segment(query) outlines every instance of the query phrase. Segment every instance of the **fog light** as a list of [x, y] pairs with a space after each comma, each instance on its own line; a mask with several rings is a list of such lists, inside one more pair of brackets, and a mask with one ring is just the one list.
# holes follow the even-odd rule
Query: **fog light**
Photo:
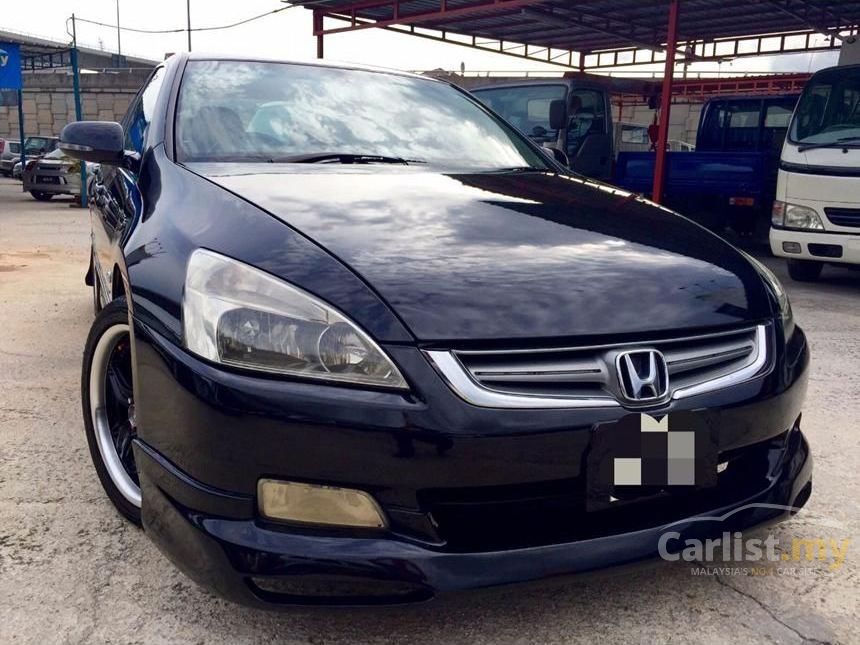
[[258, 481], [258, 505], [261, 515], [269, 519], [316, 525], [369, 528], [383, 528], [386, 524], [382, 510], [372, 496], [365, 492], [352, 489], [266, 479]]
[[792, 242], [784, 241], [782, 244], [783, 251], [787, 253], [793, 253], [798, 254], [802, 252], [801, 244], [796, 242]]

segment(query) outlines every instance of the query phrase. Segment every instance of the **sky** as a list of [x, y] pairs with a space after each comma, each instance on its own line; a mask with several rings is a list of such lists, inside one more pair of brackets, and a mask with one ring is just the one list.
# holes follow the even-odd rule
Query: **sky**
[[[378, 30], [364, 30], [354, 33], [338, 34], [325, 38], [326, 59], [418, 71], [440, 68], [459, 72], [462, 63], [467, 71], [559, 71], [559, 67], [422, 39]], [[247, 54], [306, 61], [316, 56], [315, 41], [311, 34], [311, 12], [302, 8], [293, 8], [233, 29], [192, 33], [192, 46], [195, 51]], [[116, 0], [32, 0], [28, 2], [3, 0], [1, 28], [67, 41], [66, 20], [73, 12], [79, 17], [111, 24], [116, 24]], [[145, 29], [185, 28], [186, 20], [186, 4], [184, 0], [119, 0], [120, 25]], [[831, 52], [740, 59], [717, 66], [712, 63], [693, 65], [690, 70], [719, 70], [725, 73], [751, 71], [813, 71], [836, 63], [836, 55]], [[280, 0], [191, 0], [192, 27], [226, 24], [284, 6]], [[185, 51], [187, 44], [186, 33], [154, 35], [123, 31], [121, 36], [123, 53], [161, 60], [167, 52]], [[117, 30], [78, 22], [78, 38], [81, 45], [117, 51]]]

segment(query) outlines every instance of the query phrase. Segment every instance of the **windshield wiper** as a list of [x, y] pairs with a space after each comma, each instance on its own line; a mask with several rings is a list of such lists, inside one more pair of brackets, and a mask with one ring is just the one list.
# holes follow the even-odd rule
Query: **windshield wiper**
[[270, 161], [276, 163], [280, 162], [285, 163], [330, 163], [335, 162], [343, 164], [400, 164], [404, 165], [417, 164], [426, 164], [426, 161], [415, 159], [409, 159], [392, 156], [365, 154], [343, 153], [310, 153], [301, 155], [295, 155], [271, 159]]
[[845, 137], [837, 139], [835, 141], [824, 143], [813, 143], [799, 147], [798, 152], [803, 152], [814, 149], [823, 148], [834, 147], [836, 148], [845, 146], [844, 144], [855, 142], [860, 142], [860, 136], [853, 136], [849, 137]]

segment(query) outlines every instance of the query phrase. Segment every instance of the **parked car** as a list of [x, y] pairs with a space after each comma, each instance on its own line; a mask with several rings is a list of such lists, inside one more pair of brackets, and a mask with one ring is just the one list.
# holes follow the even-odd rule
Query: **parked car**
[[4, 139], [0, 138], [0, 174], [4, 175], [8, 177], [12, 175], [13, 166], [20, 160], [20, 141]]
[[80, 195], [81, 189], [81, 161], [68, 156], [63, 150], [57, 149], [39, 158], [28, 161], [23, 173], [24, 190], [30, 192], [33, 197], [40, 201], [48, 201], [56, 195]]
[[20, 161], [15, 163], [13, 167], [12, 174], [12, 178], [20, 180], [22, 179], [22, 165]]
[[[401, 602], [426, 599], [438, 593], [580, 572], [657, 557], [668, 525], [679, 538], [705, 538], [786, 518], [810, 497], [812, 461], [799, 425], [810, 360], [806, 341], [777, 279], [764, 266], [685, 218], [618, 189], [573, 175], [526, 137], [466, 93], [440, 80], [363, 68], [180, 54], [156, 68], [121, 123], [77, 122], [63, 129], [62, 145], [70, 155], [103, 165], [93, 184], [91, 265], [87, 276], [97, 313], [86, 343], [82, 369], [82, 412], [93, 464], [110, 500], [189, 576], [230, 599], [255, 605]], [[669, 433], [683, 432], [684, 446], [669, 460]], [[642, 453], [642, 429], [666, 437]]]

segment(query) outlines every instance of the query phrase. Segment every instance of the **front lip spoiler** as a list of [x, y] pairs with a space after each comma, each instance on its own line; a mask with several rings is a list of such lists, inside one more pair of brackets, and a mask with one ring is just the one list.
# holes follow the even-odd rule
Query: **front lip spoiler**
[[[443, 593], [537, 581], [554, 576], [593, 573], [612, 567], [637, 564], [658, 558], [658, 540], [665, 530], [679, 531], [681, 540], [688, 536], [717, 535], [777, 522], [796, 512], [766, 506], [803, 507], [811, 490], [812, 460], [807, 443], [797, 427], [790, 432], [782, 458], [768, 486], [743, 499], [666, 525], [562, 544], [489, 552], [446, 552], [396, 537], [346, 537], [282, 531], [255, 519], [230, 519], [212, 512], [221, 505], [213, 488], [192, 490], [190, 477], [184, 475], [182, 501], [167, 493], [175, 476], [154, 459], [156, 452], [135, 444], [145, 499], [143, 521], [150, 538], [184, 572], [199, 583], [236, 602], [268, 608], [284, 605], [374, 605], [421, 601]], [[377, 595], [319, 596], [277, 595], [261, 590], [254, 580], [297, 581], [304, 576], [327, 576], [351, 580], [358, 585], [407, 585], [411, 592], [399, 596]], [[231, 504], [253, 508], [253, 499], [232, 497]], [[192, 510], [187, 503], [206, 499], [213, 503], [194, 505], [208, 510]], [[701, 518], [728, 515], [722, 522], [699, 522]], [[731, 512], [753, 504], [764, 504], [739, 512]]]

